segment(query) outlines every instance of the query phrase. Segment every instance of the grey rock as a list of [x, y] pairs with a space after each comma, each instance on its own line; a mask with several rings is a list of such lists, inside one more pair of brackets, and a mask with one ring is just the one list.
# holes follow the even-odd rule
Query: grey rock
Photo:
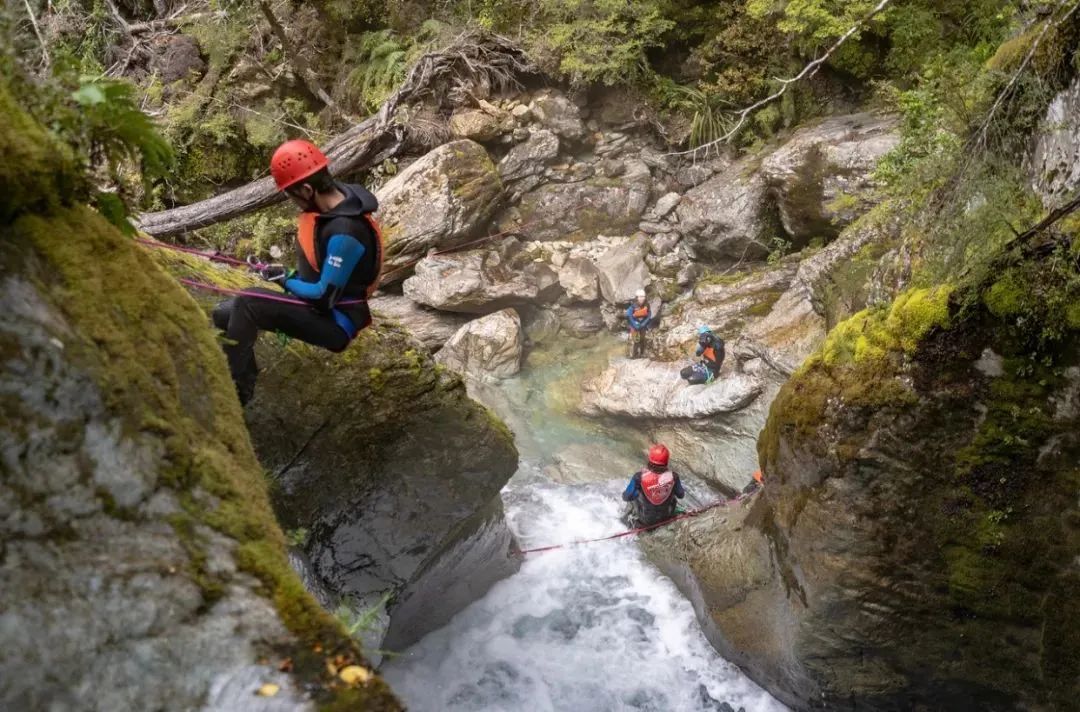
[[682, 198], [681, 194], [674, 192], [670, 192], [661, 197], [656, 203], [650, 212], [649, 217], [658, 220], [665, 217], [677, 207]]
[[375, 318], [379, 320], [389, 320], [401, 325], [426, 347], [433, 351], [437, 351], [469, 320], [468, 316], [451, 312], [435, 310], [419, 304], [404, 296], [380, 293], [369, 300], [369, 305]]
[[449, 122], [449, 128], [452, 136], [456, 139], [468, 139], [482, 143], [491, 141], [514, 129], [510, 115], [506, 112], [484, 102], [487, 108], [458, 110], [451, 115]]
[[640, 359], [635, 360], [619, 359], [601, 374], [582, 385], [583, 394], [580, 408], [582, 413], [591, 416], [604, 415], [634, 418], [665, 419], [669, 418], [680, 419], [706, 418], [743, 409], [762, 393], [764, 386], [762, 380], [743, 374], [725, 375], [708, 385], [688, 385], [679, 375], [681, 365]]
[[542, 129], [530, 133], [526, 141], [512, 148], [498, 164], [498, 170], [503, 180], [509, 182], [516, 181], [527, 177], [540, 175], [544, 172], [546, 165], [554, 159], [558, 154], [560, 146], [558, 136], [550, 130]]
[[683, 189], [691, 189], [703, 183], [711, 177], [716, 171], [715, 167], [712, 164], [703, 162], [687, 163], [676, 171], [676, 180]]
[[572, 336], [583, 337], [597, 333], [604, 329], [604, 323], [599, 308], [595, 306], [565, 306], [558, 308], [556, 312], [559, 317], [561, 329]]
[[384, 274], [392, 273], [391, 281], [399, 281], [407, 276], [407, 271], [399, 268], [409, 261], [424, 254], [431, 248], [457, 245], [471, 237], [486, 224], [502, 195], [502, 184], [495, 166], [482, 146], [468, 139], [445, 144], [427, 154], [404, 169], [379, 190], [380, 208], [378, 216], [381, 223], [386, 247]]
[[762, 241], [768, 228], [765, 209], [766, 187], [763, 179], [749, 159], [728, 165], [719, 173], [686, 193], [676, 209], [679, 222], [679, 231], [694, 244], [703, 258], [723, 262], [733, 262], [764, 257], [769, 251]]
[[1031, 151], [1025, 163], [1034, 187], [1048, 210], [1057, 208], [1073, 195], [1080, 184], [1080, 79], [1076, 79], [1066, 90], [1061, 92], [1050, 102]]
[[540, 309], [535, 311], [523, 322], [526, 337], [530, 345], [540, 344], [551, 341], [558, 335], [560, 328], [560, 321], [557, 313], [551, 309]]
[[674, 226], [669, 223], [648, 221], [644, 221], [639, 224], [638, 229], [643, 232], [650, 235], [671, 233], [675, 230]]
[[523, 346], [523, 332], [519, 315], [514, 309], [505, 309], [472, 321], [463, 326], [435, 357], [437, 362], [450, 369], [468, 377], [482, 380], [492, 378], [500, 379], [515, 375], [520, 369]]
[[[652, 181], [647, 167], [639, 161], [629, 161], [625, 174], [618, 178], [593, 178], [571, 183], [549, 183], [523, 195], [514, 214], [519, 215], [526, 225], [529, 238], [539, 240], [555, 240], [568, 239], [578, 241], [590, 240], [601, 234], [624, 234], [636, 228], [649, 197]], [[510, 224], [505, 218], [499, 221], [501, 226], [506, 227]]]
[[662, 256], [674, 250], [679, 244], [682, 238], [680, 234], [673, 232], [667, 232], [654, 235], [651, 239], [650, 244], [650, 251], [655, 255]]
[[472, 250], [424, 258], [415, 267], [415, 273], [403, 285], [404, 295], [414, 302], [441, 310], [477, 314], [491, 313], [509, 306], [535, 303], [558, 298], [558, 278], [549, 267], [531, 264], [524, 269], [514, 267], [498, 251]]
[[558, 273], [559, 282], [564, 289], [568, 303], [580, 302], [587, 303], [595, 302], [600, 296], [598, 279], [599, 273], [591, 261], [578, 257], [568, 258]]
[[782, 223], [797, 247], [816, 237], [832, 238], [872, 206], [871, 193], [875, 186], [871, 175], [879, 160], [897, 145], [900, 138], [895, 117], [884, 117], [867, 114], [856, 114], [826, 119], [818, 125], [799, 129], [786, 143], [762, 161], [761, 170], [778, 204]]
[[643, 258], [647, 246], [643, 239], [632, 239], [608, 249], [596, 262], [600, 288], [603, 298], [610, 303], [624, 303], [630, 301], [638, 290], [647, 287], [652, 281]]
[[530, 109], [544, 127], [553, 131], [561, 137], [572, 141], [581, 140], [585, 135], [585, 127], [581, 119], [580, 110], [576, 105], [561, 94], [552, 92], [535, 97]]

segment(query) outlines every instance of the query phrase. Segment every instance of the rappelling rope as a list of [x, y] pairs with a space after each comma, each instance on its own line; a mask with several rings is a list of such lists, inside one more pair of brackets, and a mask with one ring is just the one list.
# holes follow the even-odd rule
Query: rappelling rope
[[[193, 248], [137, 237], [134, 241], [145, 246], [157, 249], [164, 249], [189, 254], [227, 265], [231, 267], [258, 271], [270, 266], [266, 263], [246, 261], [217, 251], [210, 252]], [[242, 296], [283, 303], [305, 305], [310, 305], [309, 302], [283, 295], [280, 296], [247, 290], [226, 288], [186, 278], [177, 278], [180, 283], [192, 288], [234, 296]], [[427, 256], [439, 255], [457, 252], [469, 247], [518, 232], [535, 223], [535, 221], [523, 225], [425, 255], [410, 261], [380, 276], [381, 282], [391, 275], [414, 266]], [[338, 306], [348, 306], [363, 303], [364, 300], [345, 300], [337, 303]]]
[[521, 556], [528, 554], [546, 552], [586, 544], [612, 540], [635, 535], [671, 524], [678, 521], [695, 517], [703, 513], [719, 507], [731, 505], [745, 500], [760, 490], [755, 489], [751, 492], [741, 494], [731, 499], [723, 499], [694, 510], [688, 511], [671, 518], [649, 525], [638, 527], [606, 536], [592, 539], [578, 540], [549, 546], [526, 549], [512, 549], [511, 554]]

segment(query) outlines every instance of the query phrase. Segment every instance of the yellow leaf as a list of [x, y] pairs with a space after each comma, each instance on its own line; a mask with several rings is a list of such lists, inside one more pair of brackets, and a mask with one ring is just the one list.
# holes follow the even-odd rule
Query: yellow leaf
[[371, 678], [371, 672], [365, 668], [355, 665], [350, 665], [341, 670], [339, 677], [346, 683], [350, 685], [365, 683]]
[[273, 683], [266, 683], [259, 688], [256, 693], [258, 696], [267, 697], [273, 697], [279, 692], [280, 686]]

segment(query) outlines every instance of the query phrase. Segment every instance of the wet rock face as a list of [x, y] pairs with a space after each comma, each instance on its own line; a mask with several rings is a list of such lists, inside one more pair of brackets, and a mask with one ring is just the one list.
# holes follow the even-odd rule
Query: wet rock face
[[[219, 349], [198, 309], [147, 257], [90, 209], [70, 208], [45, 216], [23, 215], [9, 229], [0, 256], [10, 267], [0, 279], [0, 340], [4, 352], [0, 380], [4, 403], [0, 436], [0, 709], [101, 710], [175, 708], [278, 710], [310, 709], [331, 698], [323, 688], [322, 659], [309, 653], [316, 638], [330, 650], [361, 660], [343, 633], [306, 593], [288, 567], [283, 538], [275, 523]], [[365, 696], [373, 709], [397, 709], [390, 693], [376, 679]], [[253, 692], [267, 682], [281, 687], [275, 698], [257, 698]], [[279, 659], [296, 655], [297, 672], [279, 672]], [[95, 264], [94, 279], [83, 280], [90, 262]]]
[[470, 140], [459, 140], [441, 146], [410, 165], [391, 180], [379, 191], [380, 210], [377, 215], [382, 227], [386, 246], [384, 272], [399, 280], [408, 275], [404, 270], [393, 271], [409, 260], [424, 254], [432, 247], [446, 247], [461, 243], [483, 228], [502, 195], [502, 184], [495, 166], [482, 146]]
[[796, 246], [802, 246], [815, 237], [830, 238], [872, 206], [866, 201], [873, 186], [871, 174], [878, 161], [900, 141], [895, 118], [856, 114], [828, 119], [816, 126], [799, 129], [789, 141], [762, 162], [761, 172], [776, 200], [784, 228]]
[[[275, 364], [262, 375], [255, 399], [246, 414], [259, 459], [275, 479], [274, 504], [285, 526], [310, 530], [306, 551], [318, 576], [347, 606], [359, 612], [375, 606], [388, 594], [391, 631], [398, 625], [418, 635], [445, 621], [432, 616], [451, 614], [473, 600], [464, 596], [452, 599], [441, 596], [464, 573], [434, 565], [448, 549], [470, 562], [473, 589], [484, 589], [513, 566], [507, 558], [506, 539], [487, 534], [495, 524], [475, 521], [497, 504], [498, 492], [516, 468], [517, 456], [510, 433], [482, 407], [469, 400], [459, 377], [437, 368], [422, 346], [401, 330], [379, 325], [364, 331], [346, 352], [336, 355], [295, 343], [285, 350], [265, 343], [260, 362]], [[405, 600], [411, 601], [408, 615], [396, 613]]]
[[458, 373], [477, 379], [498, 379], [510, 377], [518, 373], [520, 369], [523, 349], [523, 332], [520, 317], [514, 309], [505, 309], [472, 321], [462, 327], [447, 343], [435, 358], [437, 362]]
[[[777, 396], [758, 447], [767, 485], [755, 515], [727, 545], [717, 541], [687, 556], [674, 547], [659, 551], [658, 559], [685, 563], [721, 650], [736, 651], [734, 660], [785, 701], [799, 708], [894, 710], [915, 708], [1066, 709], [1075, 695], [1075, 663], [1080, 646], [1074, 627], [1080, 582], [1075, 563], [1080, 547], [1077, 530], [1080, 441], [1076, 374], [1080, 373], [1080, 326], [1044, 295], [1061, 288], [1066, 302], [1080, 297], [1062, 282], [1031, 289], [1038, 265], [1005, 266], [975, 292], [986, 302], [960, 314], [939, 291], [907, 291], [889, 310], [864, 313], [841, 325]], [[1030, 354], [1045, 323], [1069, 324], [1034, 366]], [[769, 551], [767, 567], [752, 564], [753, 551]]]
[[1049, 106], [1040, 131], [1037, 135], [1027, 162], [1027, 168], [1032, 177], [1032, 183], [1048, 209], [1054, 208], [1066, 201], [1080, 184], [1080, 114], [1080, 80], [1076, 80], [1070, 87], [1056, 96]]

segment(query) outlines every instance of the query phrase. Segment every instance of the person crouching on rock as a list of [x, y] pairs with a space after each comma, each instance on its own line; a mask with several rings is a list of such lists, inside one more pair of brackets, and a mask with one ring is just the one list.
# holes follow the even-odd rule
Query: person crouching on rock
[[713, 334], [710, 328], [706, 326], [700, 326], [698, 330], [698, 343], [696, 354], [701, 360], [697, 363], [683, 368], [680, 373], [681, 377], [691, 384], [711, 383], [719, 374], [725, 355], [725, 345], [723, 339]]
[[633, 475], [622, 495], [624, 501], [631, 503], [624, 518], [629, 526], [649, 526], [670, 519], [676, 515], [677, 500], [686, 496], [679, 475], [668, 468], [670, 455], [668, 448], [662, 444], [655, 444], [648, 450], [648, 464], [644, 469]]
[[629, 324], [630, 358], [634, 359], [645, 356], [646, 346], [646, 331], [650, 328], [652, 320], [651, 308], [647, 301], [644, 289], [638, 289], [634, 300], [627, 309], [626, 314]]
[[301, 209], [296, 242], [297, 268], [294, 272], [279, 265], [268, 265], [259, 272], [264, 279], [280, 286], [286, 294], [264, 289], [248, 290], [268, 297], [241, 295], [220, 303], [213, 313], [214, 324], [225, 333], [227, 342], [224, 349], [241, 404], [245, 404], [252, 398], [258, 373], [254, 348], [259, 330], [273, 330], [334, 352], [342, 352], [359, 332], [372, 323], [367, 299], [377, 286], [382, 266], [383, 250], [379, 227], [371, 215], [379, 206], [374, 195], [361, 186], [338, 183], [329, 173], [327, 157], [314, 145], [304, 140], [290, 140], [278, 147], [271, 160], [271, 172], [276, 184]]

